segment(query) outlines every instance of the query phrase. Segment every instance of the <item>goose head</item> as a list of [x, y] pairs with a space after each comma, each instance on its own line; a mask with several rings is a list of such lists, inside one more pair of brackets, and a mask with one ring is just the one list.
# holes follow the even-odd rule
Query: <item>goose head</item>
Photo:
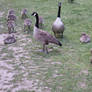
[[61, 2], [60, 3], [59, 1], [58, 6], [61, 7]]
[[39, 28], [39, 16], [37, 12], [33, 12], [32, 15], [33, 16], [35, 16], [36, 20], [35, 26], [38, 28]]
[[35, 17], [39, 14], [37, 12], [33, 12], [32, 15], [32, 16], [36, 16]]

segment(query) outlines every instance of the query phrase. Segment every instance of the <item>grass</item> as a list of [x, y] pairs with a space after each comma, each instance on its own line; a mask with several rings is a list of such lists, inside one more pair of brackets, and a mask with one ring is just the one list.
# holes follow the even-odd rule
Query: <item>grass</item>
[[[0, 70], [4, 69], [2, 70], [7, 74], [5, 75], [0, 72], [1, 81], [2, 80], [3, 80], [1, 85], [0, 92], [91, 92], [92, 90], [92, 66], [90, 63], [90, 58], [92, 57], [90, 53], [90, 49], [92, 48], [92, 42], [87, 44], [81, 44], [79, 40], [80, 36], [81, 33], [84, 32], [89, 33], [87, 34], [92, 35], [92, 7], [91, 9], [92, 4], [91, 0], [75, 0], [73, 4], [69, 4], [66, 0], [62, 0], [62, 10], [61, 17], [65, 25], [64, 38], [59, 40], [62, 42], [63, 46], [61, 47], [55, 46], [57, 45], [52, 45], [52, 44], [47, 47], [52, 48], [52, 51], [47, 55], [38, 51], [42, 47], [36, 42], [35, 42], [32, 36], [32, 33], [28, 34], [24, 33], [23, 30], [23, 22], [20, 18], [20, 13], [23, 8], [27, 8], [28, 10], [28, 15], [32, 21], [33, 26], [35, 22], [35, 18], [31, 16], [32, 11], [36, 11], [40, 14], [39, 15], [43, 16], [45, 21], [45, 25], [44, 30], [46, 30], [53, 35], [53, 33], [51, 30], [51, 26], [53, 22], [56, 18], [57, 12], [57, 1], [61, 1], [61, 0], [1, 0], [0, 3], [0, 11], [4, 11], [5, 12], [3, 17], [1, 18], [0, 19], [0, 24], [4, 26], [4, 28], [0, 28], [0, 34], [7, 33], [7, 27], [5, 23], [6, 22], [5, 18], [7, 14], [8, 10], [12, 8], [15, 9], [17, 17], [17, 25], [16, 29], [17, 33], [16, 34], [17, 38], [17, 42], [13, 44], [9, 45], [1, 45], [0, 48], [0, 60], [1, 66]], [[9, 73], [13, 74], [15, 75], [8, 76]], [[2, 65], [2, 62], [6, 64]], [[9, 83], [6, 83], [6, 79], [7, 81]], [[6, 68], [4, 67], [8, 67], [8, 69]]]

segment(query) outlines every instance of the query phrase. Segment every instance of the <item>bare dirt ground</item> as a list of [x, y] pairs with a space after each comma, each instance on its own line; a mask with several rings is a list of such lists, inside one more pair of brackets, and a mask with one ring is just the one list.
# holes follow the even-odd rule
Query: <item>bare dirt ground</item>
[[[46, 87], [43, 87], [43, 82], [41, 80], [34, 78], [31, 79], [27, 77], [32, 76], [40, 75], [40, 73], [36, 71], [38, 70], [36, 69], [40, 69], [39, 67], [41, 66], [37, 66], [32, 60], [28, 51], [28, 48], [31, 48], [27, 46], [30, 44], [32, 44], [32, 39], [27, 37], [27, 34], [23, 34], [19, 32], [18, 32], [14, 34], [16, 36], [17, 42], [13, 44], [5, 45], [3, 40], [9, 35], [8, 33], [4, 34], [0, 34], [0, 92], [16, 92], [20, 90], [29, 90], [37, 92], [42, 92], [43, 89], [44, 91], [45, 92], [50, 92], [50, 88]], [[56, 76], [55, 74], [54, 76]]]

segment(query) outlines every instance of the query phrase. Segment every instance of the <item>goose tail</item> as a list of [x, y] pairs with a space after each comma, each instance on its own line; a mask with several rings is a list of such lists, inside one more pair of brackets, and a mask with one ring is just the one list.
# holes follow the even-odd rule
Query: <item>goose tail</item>
[[60, 46], [62, 46], [62, 43], [55, 38], [53, 38], [50, 42]]
[[61, 46], [62, 46], [61, 42], [59, 41], [58, 40], [58, 45]]

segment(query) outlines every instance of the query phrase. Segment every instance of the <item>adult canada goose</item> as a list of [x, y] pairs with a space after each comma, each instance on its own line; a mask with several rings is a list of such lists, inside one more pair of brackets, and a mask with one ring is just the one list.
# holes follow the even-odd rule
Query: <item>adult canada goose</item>
[[40, 42], [41, 42], [41, 43], [43, 46], [43, 52], [48, 53], [48, 51], [46, 45], [50, 44], [48, 43], [53, 43], [58, 45], [61, 46], [63, 45], [54, 37], [47, 32], [43, 30], [39, 29], [39, 17], [37, 12], [33, 12], [32, 15], [33, 16], [37, 17], [36, 18], [36, 22], [34, 28], [33, 35], [34, 39]]
[[61, 8], [61, 2], [59, 2], [58, 7], [58, 12], [57, 17], [53, 24], [52, 25], [52, 29], [56, 38], [62, 38], [63, 36], [64, 29], [64, 25], [62, 21], [61, 20], [60, 16]]

